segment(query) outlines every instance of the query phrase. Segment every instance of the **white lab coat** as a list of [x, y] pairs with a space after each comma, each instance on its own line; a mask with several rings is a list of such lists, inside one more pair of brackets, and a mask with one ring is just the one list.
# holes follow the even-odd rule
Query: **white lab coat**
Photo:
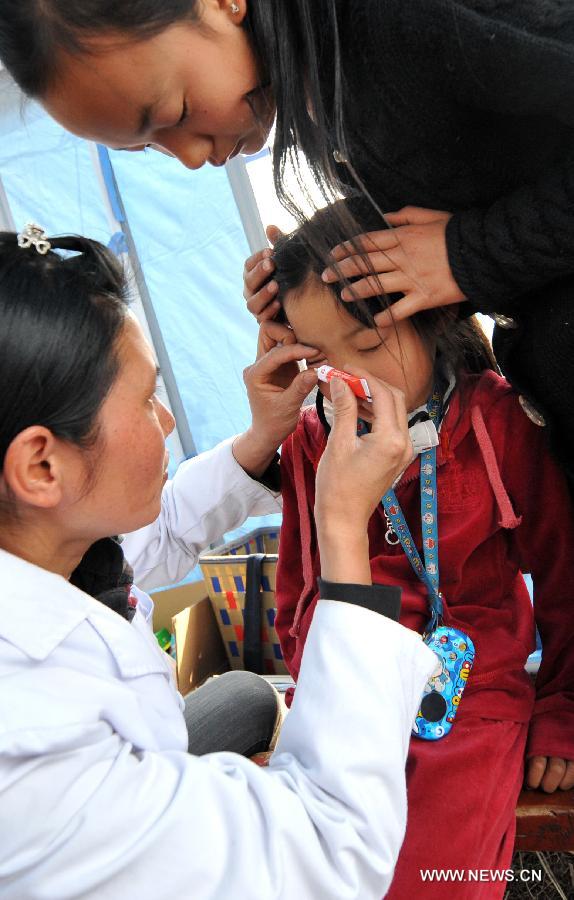
[[[166, 660], [138, 609], [131, 624], [55, 575], [0, 550], [0, 899], [5, 900], [67, 900], [81, 897], [96, 900], [205, 900], [297, 900], [325, 898], [380, 898], [388, 887], [405, 828], [406, 804], [404, 770], [411, 725], [425, 682], [433, 667], [433, 655], [414, 633], [368, 610], [329, 600], [320, 600], [307, 641], [296, 697], [268, 771], [228, 752], [198, 758], [188, 755], [181, 699], [174, 688]], [[213, 533], [225, 531], [265, 499], [265, 490], [241, 475], [225, 447], [190, 462], [167, 488], [160, 521], [127, 541], [137, 571], [149, 582], [178, 576]]]
[[281, 512], [281, 498], [250, 478], [234, 459], [232, 452], [233, 437], [212, 449], [180, 465], [174, 479], [166, 484], [163, 491], [161, 513], [155, 523], [125, 536], [122, 548], [126, 557], [134, 569], [135, 580], [139, 587], [147, 590], [177, 583], [196, 565], [198, 554], [215, 540], [221, 539], [224, 533], [241, 525], [247, 517]]

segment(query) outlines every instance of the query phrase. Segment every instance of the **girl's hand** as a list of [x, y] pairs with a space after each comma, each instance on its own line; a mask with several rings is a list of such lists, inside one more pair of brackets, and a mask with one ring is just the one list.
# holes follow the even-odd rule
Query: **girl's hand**
[[[272, 280], [264, 284], [275, 268], [272, 256], [272, 248], [265, 248], [249, 257], [245, 262], [243, 275], [244, 287], [243, 295], [247, 303], [247, 308], [257, 319], [259, 323], [274, 317], [279, 309], [280, 303], [275, 299], [278, 288], [277, 282]], [[271, 225], [265, 230], [269, 240], [273, 245], [282, 235], [281, 230], [275, 226]]]
[[251, 427], [234, 441], [233, 452], [236, 460], [248, 474], [257, 477], [263, 473], [272, 460], [278, 448], [297, 425], [302, 403], [317, 382], [316, 370], [310, 369], [300, 372], [296, 361], [313, 358], [317, 353], [316, 349], [296, 343], [293, 333], [285, 326], [272, 322], [264, 322], [261, 327], [258, 348], [258, 358], [255, 364], [245, 369], [243, 375], [247, 390], [252, 416]]
[[574, 761], [553, 757], [534, 756], [528, 760], [526, 784], [529, 788], [536, 789], [540, 788], [547, 793], [553, 793], [556, 789], [567, 790], [574, 788]]
[[[367, 255], [385, 293], [403, 293], [404, 297], [392, 305], [392, 314], [388, 309], [374, 317], [380, 327], [388, 327], [392, 322], [407, 318], [421, 310], [462, 302], [465, 298], [454, 278], [448, 260], [445, 232], [451, 213], [414, 207], [405, 207], [397, 212], [386, 214], [385, 219], [394, 228], [360, 235], [356, 240]], [[331, 254], [345, 277], [366, 276], [353, 284], [354, 295], [364, 298], [380, 294], [380, 287], [375, 278], [367, 274], [368, 270], [362, 257], [357, 255], [351, 243], [346, 242], [334, 248]], [[325, 282], [335, 282], [340, 278], [334, 269], [326, 268], [322, 276]], [[346, 287], [341, 294], [343, 300], [350, 301], [354, 299]]]
[[[334, 409], [334, 424], [318, 468], [316, 482], [315, 517], [320, 551], [322, 574], [327, 580], [371, 584], [371, 576], [369, 562], [367, 528], [370, 517], [386, 491], [412, 458], [412, 449], [407, 426], [407, 413], [404, 396], [401, 392], [368, 374], [372, 397], [373, 424], [371, 433], [357, 437], [357, 401], [350, 388], [338, 379], [331, 379], [331, 398]], [[365, 377], [368, 373], [354, 370], [354, 374]]]

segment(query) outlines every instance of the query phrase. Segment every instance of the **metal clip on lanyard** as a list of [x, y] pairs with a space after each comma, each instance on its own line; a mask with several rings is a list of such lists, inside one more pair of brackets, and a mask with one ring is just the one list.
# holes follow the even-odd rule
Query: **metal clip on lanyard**
[[[442, 621], [443, 608], [442, 597], [439, 588], [438, 530], [437, 509], [437, 448], [433, 447], [421, 454], [420, 478], [421, 510], [421, 521], [423, 544], [424, 566], [394, 491], [388, 491], [382, 499], [385, 514], [404, 550], [417, 576], [427, 588], [430, 617], [427, 633], [434, 631]], [[442, 395], [435, 386], [427, 405], [427, 410], [431, 419], [438, 428], [442, 414]]]

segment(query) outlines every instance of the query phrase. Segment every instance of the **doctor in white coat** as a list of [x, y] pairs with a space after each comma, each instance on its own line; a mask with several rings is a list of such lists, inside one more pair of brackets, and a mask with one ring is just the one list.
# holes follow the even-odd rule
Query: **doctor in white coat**
[[[273, 379], [282, 364], [304, 356], [308, 348], [278, 348], [246, 374], [257, 426], [234, 442], [190, 462], [166, 485], [165, 437], [174, 425], [170, 414], [155, 397], [155, 362], [135, 319], [127, 312], [121, 271], [103, 247], [82, 239], [61, 239], [56, 246], [78, 252], [65, 260], [53, 248], [40, 255], [33, 239], [20, 248], [12, 235], [0, 236], [0, 518], [0, 899], [5, 900], [211, 898], [250, 900], [382, 897], [389, 886], [406, 822], [405, 764], [411, 725], [434, 658], [417, 636], [397, 624], [399, 599], [395, 588], [371, 585], [366, 524], [380, 497], [411, 456], [401, 393], [378, 382], [371, 384], [375, 420], [371, 435], [355, 437], [356, 403], [345, 384], [334, 382], [335, 423], [317, 475], [316, 521], [321, 553], [321, 597], [308, 638], [296, 696], [267, 771], [232, 753], [190, 756], [180, 700], [165, 660], [136, 601], [131, 622], [69, 582], [90, 546], [111, 534], [137, 531], [127, 542], [137, 573], [149, 584], [179, 577], [206, 541], [275, 498], [246, 474], [261, 475], [273, 457], [273, 413], [293, 402]], [[272, 425], [268, 431], [259, 414], [264, 408]]]

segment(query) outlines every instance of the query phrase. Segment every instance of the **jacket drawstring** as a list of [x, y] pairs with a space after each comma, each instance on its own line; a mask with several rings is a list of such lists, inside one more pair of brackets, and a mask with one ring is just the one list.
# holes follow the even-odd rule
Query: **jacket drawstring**
[[499, 526], [508, 529], [516, 528], [522, 522], [522, 516], [517, 517], [507, 492], [504, 486], [493, 446], [485, 424], [481, 409], [476, 405], [471, 408], [471, 422], [485, 465], [489, 481], [493, 491], [500, 513]]
[[305, 601], [313, 586], [314, 577], [313, 570], [313, 561], [311, 553], [312, 534], [311, 521], [303, 465], [303, 452], [301, 443], [294, 434], [292, 438], [293, 460], [293, 471], [299, 517], [303, 580], [303, 588], [298, 601], [292, 625], [289, 631], [290, 637], [298, 637], [300, 629], [300, 623], [305, 607]]

